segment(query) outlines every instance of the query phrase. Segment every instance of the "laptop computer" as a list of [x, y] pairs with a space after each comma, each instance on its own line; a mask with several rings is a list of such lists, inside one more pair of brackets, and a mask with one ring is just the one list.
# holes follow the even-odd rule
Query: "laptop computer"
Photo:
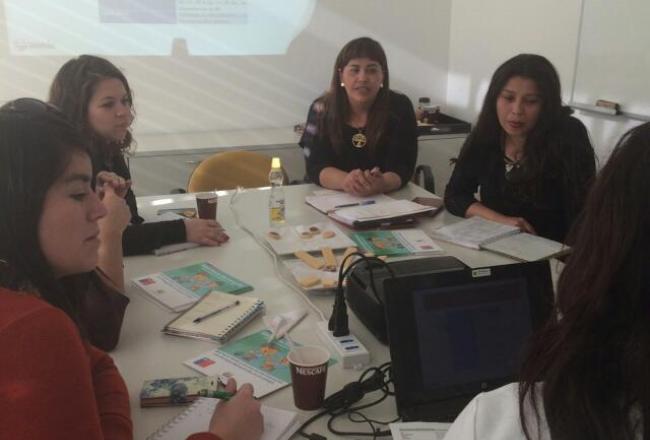
[[549, 261], [540, 261], [474, 269], [466, 269], [386, 279], [384, 283], [385, 307], [397, 409], [404, 421], [426, 421], [451, 422], [478, 392], [491, 390], [515, 380], [526, 343], [531, 333], [547, 320], [552, 310], [553, 294]]

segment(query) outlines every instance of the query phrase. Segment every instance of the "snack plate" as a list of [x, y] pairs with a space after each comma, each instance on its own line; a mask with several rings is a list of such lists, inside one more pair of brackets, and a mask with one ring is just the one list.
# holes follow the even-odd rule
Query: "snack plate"
[[[303, 225], [289, 225], [277, 228], [270, 228], [265, 232], [264, 237], [266, 241], [278, 255], [288, 255], [298, 251], [315, 252], [319, 252], [324, 247], [331, 247], [333, 250], [356, 246], [354, 242], [337, 227], [334, 223], [326, 221]], [[323, 237], [330, 234], [325, 231], [330, 231], [335, 234], [328, 238]]]

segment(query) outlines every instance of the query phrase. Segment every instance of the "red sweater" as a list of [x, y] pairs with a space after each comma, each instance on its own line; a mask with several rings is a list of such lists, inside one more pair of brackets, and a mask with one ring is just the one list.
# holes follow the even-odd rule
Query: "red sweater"
[[[132, 423], [130, 417], [129, 396], [124, 382], [112, 360], [107, 354], [82, 341], [76, 327], [66, 314], [34, 296], [19, 294], [0, 287], [0, 439], [62, 439], [69, 440], [132, 439]], [[200, 434], [193, 438], [212, 439], [218, 438], [211, 434]]]

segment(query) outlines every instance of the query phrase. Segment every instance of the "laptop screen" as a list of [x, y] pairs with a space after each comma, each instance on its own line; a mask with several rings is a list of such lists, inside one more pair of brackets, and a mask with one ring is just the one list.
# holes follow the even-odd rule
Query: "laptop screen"
[[385, 282], [386, 309], [397, 404], [400, 414], [407, 419], [436, 420], [450, 420], [479, 392], [492, 389], [514, 380], [528, 336], [549, 316], [553, 298], [549, 264], [545, 261], [431, 274], [397, 278]]

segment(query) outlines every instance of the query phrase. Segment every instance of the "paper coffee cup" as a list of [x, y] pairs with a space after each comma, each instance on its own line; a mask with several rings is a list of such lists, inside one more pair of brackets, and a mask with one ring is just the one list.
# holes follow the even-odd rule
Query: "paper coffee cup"
[[197, 214], [200, 219], [205, 219], [216, 220], [217, 212], [218, 197], [216, 192], [205, 192], [196, 194]]
[[331, 354], [325, 349], [319, 346], [300, 346], [291, 350], [287, 356], [290, 366], [295, 406], [300, 409], [307, 410], [312, 410], [319, 409], [322, 405], [324, 399], [327, 375], [328, 362]]

